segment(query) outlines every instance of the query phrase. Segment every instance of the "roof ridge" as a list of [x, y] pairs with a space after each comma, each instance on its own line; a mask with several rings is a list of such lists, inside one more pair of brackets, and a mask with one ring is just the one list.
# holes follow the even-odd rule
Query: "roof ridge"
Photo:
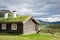
[[30, 16], [24, 21], [22, 22], [24, 23], [29, 20], [32, 16]]

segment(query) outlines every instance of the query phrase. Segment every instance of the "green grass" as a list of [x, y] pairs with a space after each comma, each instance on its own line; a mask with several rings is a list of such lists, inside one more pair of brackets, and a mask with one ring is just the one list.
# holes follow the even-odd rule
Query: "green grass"
[[27, 19], [29, 16], [17, 16], [16, 18], [10, 17], [6, 19], [4, 18], [0, 18], [0, 22], [21, 22]]
[[46, 34], [48, 35], [42, 34], [36, 34], [24, 35], [12, 35], [9, 33], [0, 33], [0, 40], [60, 40], [60, 37], [57, 37], [52, 35]]

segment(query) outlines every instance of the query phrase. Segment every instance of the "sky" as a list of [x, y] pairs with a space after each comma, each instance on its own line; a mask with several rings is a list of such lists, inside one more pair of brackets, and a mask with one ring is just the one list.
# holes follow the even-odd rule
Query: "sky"
[[[0, 0], [0, 10], [3, 9], [13, 10], [11, 11], [16, 10], [19, 15], [30, 15], [34, 16], [38, 19], [44, 18], [41, 20], [45, 20], [50, 18], [54, 19], [54, 18], [58, 18], [59, 20], [60, 16], [60, 0]], [[57, 20], [53, 20], [55, 21]], [[49, 21], [50, 21], [50, 20], [49, 19]]]

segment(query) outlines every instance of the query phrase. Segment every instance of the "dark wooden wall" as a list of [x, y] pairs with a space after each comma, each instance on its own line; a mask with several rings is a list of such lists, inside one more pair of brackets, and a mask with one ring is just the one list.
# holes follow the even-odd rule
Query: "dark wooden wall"
[[6, 27], [6, 31], [9, 32], [11, 29], [11, 24], [10, 23], [5, 25], [8, 27]]
[[1, 30], [1, 23], [0, 25], [0, 32]]
[[18, 30], [16, 30], [20, 33], [23, 33], [23, 23], [18, 23], [17, 26], [18, 26]]
[[1, 26], [2, 27], [1, 25], [4, 23], [1, 23], [0, 24], [0, 31], [7, 32], [17, 33], [15, 32], [19, 33], [23, 33], [23, 23], [16, 23], [15, 24], [17, 24], [17, 30], [13, 30], [11, 29], [11, 25], [13, 24], [15, 23], [6, 23], [5, 22], [6, 26], [6, 30], [2, 30]]

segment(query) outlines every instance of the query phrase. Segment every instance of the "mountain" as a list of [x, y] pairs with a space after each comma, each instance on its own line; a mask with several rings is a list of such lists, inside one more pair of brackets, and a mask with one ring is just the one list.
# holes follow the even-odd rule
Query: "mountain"
[[40, 25], [47, 25], [47, 23], [43, 22], [45, 21], [39, 20], [38, 20], [40, 23]]
[[38, 21], [41, 22], [45, 24], [60, 24], [60, 21], [54, 22], [49, 22], [45, 21], [47, 22], [40, 20]]
[[60, 24], [60, 21], [56, 21], [58, 22], [47, 22], [45, 23], [52, 24]]
[[45, 17], [43, 18], [39, 16], [35, 16], [35, 19], [40, 20], [38, 21], [43, 22], [49, 24], [60, 24], [60, 18], [58, 17]]

